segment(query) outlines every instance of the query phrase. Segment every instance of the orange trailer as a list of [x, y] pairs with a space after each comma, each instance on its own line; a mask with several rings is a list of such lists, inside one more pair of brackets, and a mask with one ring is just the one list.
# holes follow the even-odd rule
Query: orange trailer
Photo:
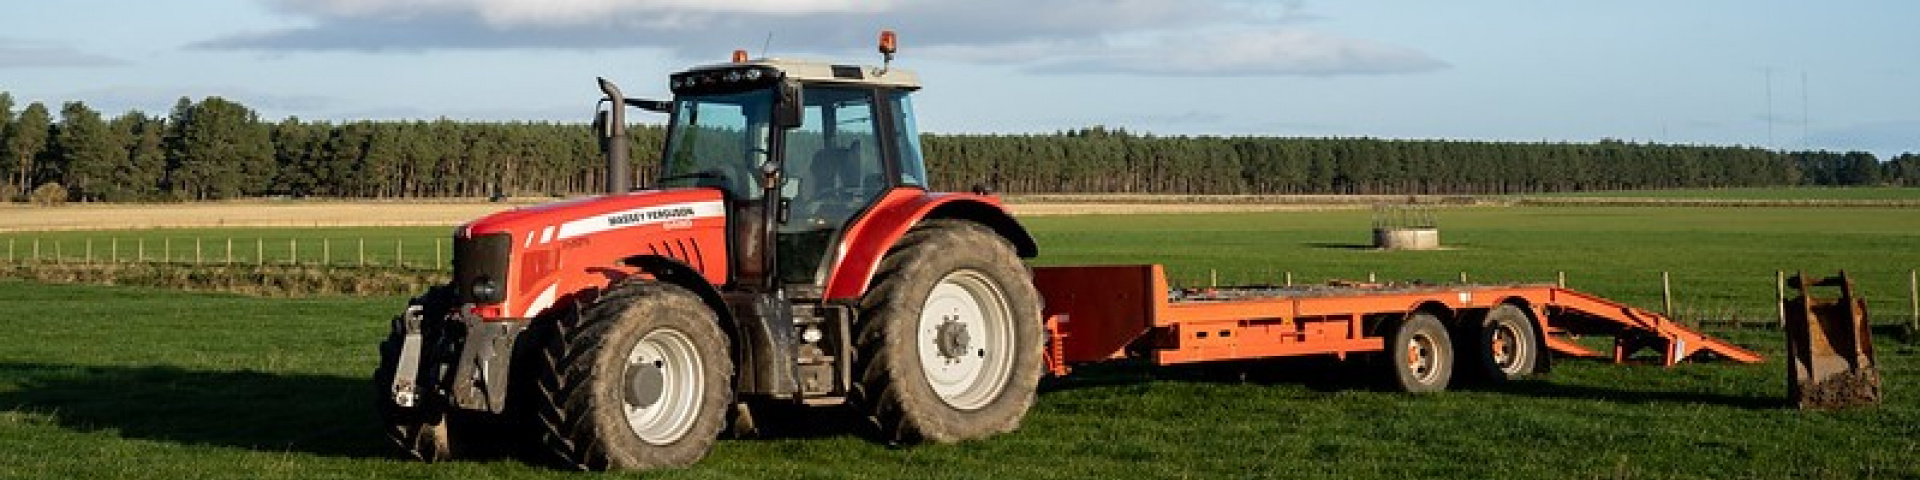
[[[1697, 331], [1656, 313], [1553, 285], [1402, 285], [1280, 286], [1171, 290], [1161, 265], [1036, 267], [1032, 270], [1050, 332], [1048, 362], [1051, 373], [1064, 376], [1076, 364], [1139, 357], [1160, 365], [1311, 355], [1386, 354], [1397, 387], [1410, 391], [1444, 390], [1456, 369], [1467, 375], [1494, 380], [1514, 378], [1544, 370], [1550, 357], [1545, 352], [1626, 362], [1642, 350], [1651, 350], [1663, 366], [1706, 355], [1745, 363], [1760, 362], [1760, 355]], [[1613, 351], [1603, 354], [1573, 340], [1584, 335], [1613, 336]]]

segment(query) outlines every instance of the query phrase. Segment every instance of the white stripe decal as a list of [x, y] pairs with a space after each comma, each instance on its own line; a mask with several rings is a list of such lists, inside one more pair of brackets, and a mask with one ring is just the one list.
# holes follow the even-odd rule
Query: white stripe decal
[[540, 243], [545, 244], [551, 242], [555, 231], [555, 227], [551, 226], [547, 226], [542, 232]]
[[521, 318], [533, 318], [554, 304], [557, 294], [557, 283], [549, 286], [545, 289], [532, 301], [524, 312]]
[[680, 203], [646, 207], [608, 213], [567, 222], [559, 227], [556, 237], [561, 240], [617, 229], [658, 224], [674, 221], [691, 220], [723, 216], [725, 212], [721, 201], [709, 201]]

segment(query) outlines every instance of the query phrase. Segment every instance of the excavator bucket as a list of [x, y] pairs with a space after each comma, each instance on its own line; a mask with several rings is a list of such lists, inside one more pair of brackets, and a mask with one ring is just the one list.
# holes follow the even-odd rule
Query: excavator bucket
[[[1838, 276], [1815, 280], [1809, 279], [1802, 273], [1788, 279], [1788, 288], [1798, 289], [1799, 297], [1784, 300], [1789, 375], [1788, 382], [1789, 400], [1803, 409], [1833, 409], [1880, 404], [1881, 400], [1881, 385], [1873, 354], [1871, 334], [1863, 299], [1855, 295], [1852, 283], [1843, 270]], [[1815, 298], [1811, 291], [1811, 287], [1839, 287], [1839, 297], [1831, 299]]]

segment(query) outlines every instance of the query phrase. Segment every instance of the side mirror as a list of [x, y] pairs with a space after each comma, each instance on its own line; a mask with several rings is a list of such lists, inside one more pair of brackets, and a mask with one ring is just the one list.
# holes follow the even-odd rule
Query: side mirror
[[801, 86], [798, 81], [786, 80], [778, 83], [772, 121], [774, 127], [784, 129], [791, 129], [801, 127], [803, 123], [804, 111], [804, 103]]

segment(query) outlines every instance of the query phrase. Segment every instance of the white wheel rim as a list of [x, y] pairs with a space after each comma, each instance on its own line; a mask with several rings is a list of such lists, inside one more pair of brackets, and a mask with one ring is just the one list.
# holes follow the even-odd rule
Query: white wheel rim
[[[649, 444], [664, 445], [677, 441], [690, 431], [698, 415], [699, 406], [705, 387], [702, 361], [690, 337], [678, 330], [663, 328], [648, 332], [634, 346], [627, 355], [621, 381], [624, 413], [628, 424], [635, 435]], [[639, 387], [642, 377], [658, 373], [656, 388]], [[635, 391], [644, 389], [644, 395]]]
[[958, 410], [974, 410], [985, 407], [999, 396], [1011, 376], [1013, 359], [1013, 315], [1005, 294], [984, 274], [971, 270], [959, 270], [944, 276], [929, 293], [916, 326], [916, 346], [923, 375], [937, 396], [945, 403]]
[[1434, 338], [1423, 333], [1417, 333], [1411, 335], [1406, 346], [1406, 368], [1415, 382], [1422, 384], [1432, 383], [1438, 372], [1439, 355]]
[[1517, 330], [1511, 324], [1501, 323], [1492, 329], [1489, 346], [1494, 364], [1504, 373], [1511, 374], [1518, 372], [1522, 366], [1521, 358], [1523, 354], [1523, 350]]

